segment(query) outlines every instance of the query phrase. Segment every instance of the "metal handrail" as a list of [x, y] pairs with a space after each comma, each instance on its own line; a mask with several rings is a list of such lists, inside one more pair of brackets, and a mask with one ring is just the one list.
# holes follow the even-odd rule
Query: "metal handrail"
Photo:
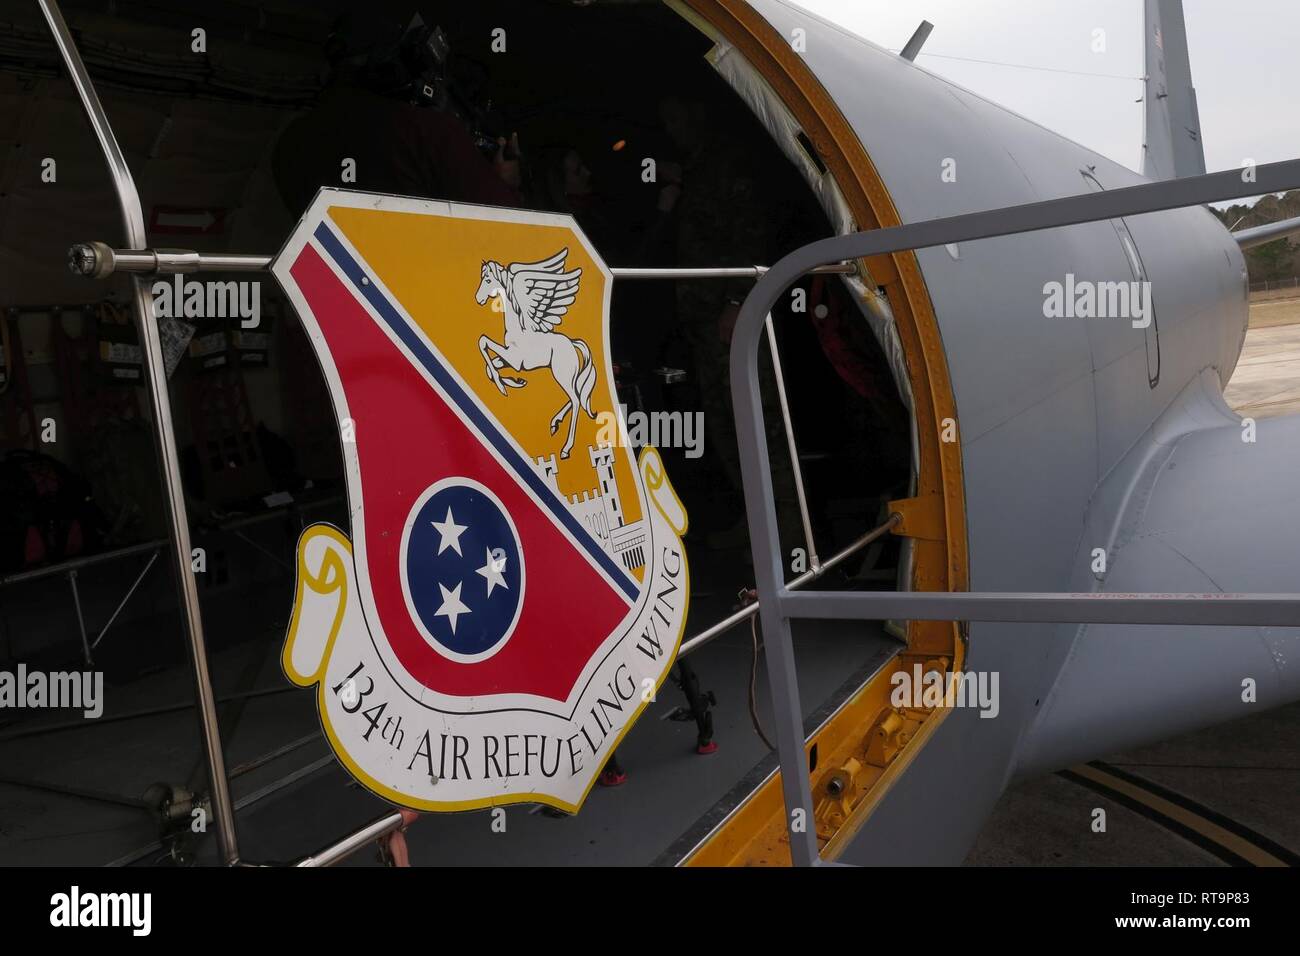
[[[230, 253], [202, 253], [190, 250], [144, 248], [137, 250], [116, 249], [101, 241], [77, 242], [68, 251], [68, 263], [71, 271], [88, 278], [102, 278], [121, 273], [152, 276], [213, 272], [260, 272], [269, 270], [275, 256], [269, 255]], [[636, 280], [759, 278], [769, 270], [767, 265], [726, 267], [670, 268], [610, 267], [609, 271], [615, 279]], [[811, 274], [855, 274], [858, 267], [852, 263], [833, 263], [811, 269]]]
[[[795, 590], [819, 578], [857, 552], [895, 528], [903, 519], [896, 512], [883, 524], [867, 532], [831, 557], [791, 580], [787, 585], [788, 590]], [[692, 653], [733, 627], [758, 614], [759, 604], [756, 600], [682, 643], [676, 656], [680, 658]]]
[[775, 385], [779, 407], [782, 417], [788, 452], [791, 460], [792, 476], [801, 523], [804, 534], [810, 568], [815, 570], [819, 567], [820, 561], [814, 537], [800, 459], [787, 394], [774, 323], [770, 311], [765, 320], [765, 327], [774, 374]]
[[791, 618], [873, 619], [896, 616], [916, 620], [1067, 620], [1080, 623], [1125, 621], [1137, 623], [1246, 624], [1300, 623], [1300, 595], [1161, 596], [1141, 595], [1101, 598], [1064, 594], [794, 592], [784, 583], [758, 371], [758, 354], [767, 316], [783, 291], [818, 265], [1103, 220], [1276, 192], [1300, 186], [1300, 160], [1253, 167], [1250, 178], [1237, 170], [1160, 182], [834, 237], [801, 247], [779, 261], [754, 286], [741, 308], [731, 342], [730, 374], [745, 497], [773, 705], [792, 861], [803, 866], [821, 863], [815, 827], [808, 825], [814, 804], [804, 751], [802, 716], [790, 628]]
[[294, 865], [299, 868], [315, 868], [331, 866], [345, 859], [371, 843], [402, 828], [406, 820], [400, 811], [392, 811], [350, 834], [315, 854], [305, 858]]
[[[193, 671], [219, 852], [227, 864], [238, 860], [238, 846], [210, 675], [195, 576], [191, 570], [191, 541], [169, 398], [165, 360], [152, 297], [144, 280], [137, 276], [132, 281], [135, 319], [140, 340], [155, 443], [157, 448], [178, 589]], [[128, 245], [135, 250], [144, 249], [148, 243], [143, 210], [131, 172], [56, 0], [37, 0], [106, 161], [117, 198]]]

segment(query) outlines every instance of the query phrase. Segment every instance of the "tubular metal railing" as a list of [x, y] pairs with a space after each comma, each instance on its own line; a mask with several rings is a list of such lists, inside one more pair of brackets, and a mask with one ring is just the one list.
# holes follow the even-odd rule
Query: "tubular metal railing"
[[1086, 623], [1300, 625], [1300, 594], [1210, 595], [1139, 595], [793, 591], [784, 581], [758, 374], [758, 351], [770, 310], [785, 289], [822, 263], [849, 260], [1171, 209], [1286, 190], [1300, 185], [1300, 160], [1255, 167], [1253, 177], [1234, 171], [1148, 184], [830, 238], [799, 248], [765, 272], [744, 302], [731, 339], [730, 375], [750, 536], [774, 711], [792, 861], [803, 866], [821, 862], [815, 827], [803, 823], [812, 818], [813, 803], [803, 744], [802, 720], [789, 622], [796, 618], [1018, 621]]
[[[886, 522], [866, 533], [825, 561], [812, 566], [808, 570], [790, 581], [786, 586], [789, 590], [796, 590], [817, 579], [893, 529], [901, 522], [901, 517], [895, 513]], [[733, 627], [748, 620], [758, 612], [758, 603], [754, 601], [696, 635], [681, 643], [678, 653], [679, 658], [692, 653]]]
[[[275, 257], [267, 255], [223, 253], [201, 253], [188, 250], [168, 249], [121, 250], [99, 241], [74, 243], [68, 253], [69, 269], [88, 278], [104, 278], [117, 273], [153, 276], [207, 272], [255, 272], [268, 271]], [[615, 279], [632, 280], [757, 278], [765, 274], [769, 266], [746, 266], [695, 268], [656, 268], [610, 267], [609, 271]], [[853, 263], [833, 263], [811, 269], [810, 274], [854, 274], [858, 269]]]
[[406, 821], [400, 811], [393, 811], [380, 817], [316, 853], [303, 859], [294, 865], [300, 868], [317, 868], [331, 866], [345, 859], [366, 846], [402, 828]]
[[[201, 734], [208, 771], [212, 810], [221, 859], [229, 865], [238, 861], [238, 846], [210, 675], [196, 583], [191, 567], [190, 533], [171, 412], [160, 329], [155, 320], [153, 300], [144, 280], [137, 276], [131, 282], [136, 325], [141, 347], [155, 443], [157, 447], [173, 562], [196, 687], [196, 698], [201, 720]], [[148, 244], [143, 208], [131, 172], [66, 23], [55, 0], [37, 0], [102, 152], [112, 178], [129, 249], [143, 250]]]

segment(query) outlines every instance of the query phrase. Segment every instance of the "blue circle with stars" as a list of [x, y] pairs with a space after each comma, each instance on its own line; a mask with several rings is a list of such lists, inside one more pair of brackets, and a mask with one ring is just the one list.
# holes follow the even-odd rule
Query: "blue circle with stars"
[[403, 585], [411, 613], [434, 648], [454, 660], [480, 661], [497, 652], [507, 641], [519, 617], [524, 580], [522, 554], [517, 533], [502, 503], [483, 486], [466, 478], [446, 479], [426, 490], [413, 509], [404, 535], [402, 561]]

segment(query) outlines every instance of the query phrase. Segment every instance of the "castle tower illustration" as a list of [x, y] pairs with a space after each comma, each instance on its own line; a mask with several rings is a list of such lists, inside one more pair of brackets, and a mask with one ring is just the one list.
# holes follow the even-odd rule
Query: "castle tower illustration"
[[616, 559], [630, 572], [644, 566], [646, 536], [644, 520], [626, 523], [614, 471], [614, 449], [607, 442], [597, 446], [588, 446], [588, 455], [596, 481], [593, 489], [575, 495], [563, 496], [558, 485], [558, 464], [555, 454], [534, 459], [536, 469], [549, 488], [565, 501], [569, 510], [607, 553]]

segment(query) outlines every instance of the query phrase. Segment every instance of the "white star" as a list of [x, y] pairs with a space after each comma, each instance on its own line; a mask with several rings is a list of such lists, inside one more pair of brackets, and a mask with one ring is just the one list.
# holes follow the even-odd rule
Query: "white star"
[[444, 522], [431, 522], [432, 526], [436, 528], [440, 536], [438, 555], [442, 553], [450, 546], [458, 555], [462, 554], [459, 542], [459, 537], [468, 527], [456, 524], [450, 506]]
[[506, 557], [495, 558], [491, 548], [485, 548], [486, 564], [475, 571], [487, 580], [487, 593], [490, 598], [494, 586], [501, 586], [508, 589], [506, 581], [502, 573], [506, 565]]
[[470, 609], [460, 601], [462, 582], [457, 584], [454, 589], [449, 590], [439, 582], [439, 587], [442, 594], [443, 603], [435, 613], [435, 616], [445, 616], [449, 619], [449, 623], [453, 634], [455, 634], [458, 616], [471, 613]]

